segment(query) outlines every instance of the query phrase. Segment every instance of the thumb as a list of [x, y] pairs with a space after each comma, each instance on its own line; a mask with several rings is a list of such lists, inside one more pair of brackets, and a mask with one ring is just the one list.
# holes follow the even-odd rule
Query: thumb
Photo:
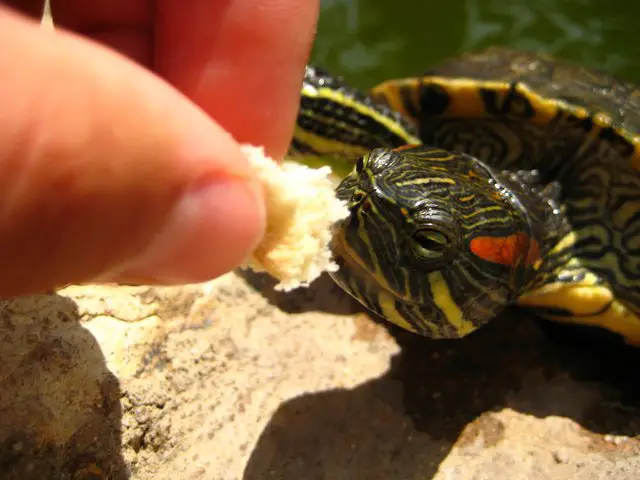
[[244, 260], [262, 236], [264, 229], [264, 208], [260, 188], [236, 142], [223, 129], [169, 85], [115, 53], [70, 34], [48, 31], [0, 7], [0, 96], [3, 100], [0, 127], [0, 296], [13, 295], [37, 291], [63, 284], [96, 280], [137, 278], [164, 283], [202, 281], [228, 271]]

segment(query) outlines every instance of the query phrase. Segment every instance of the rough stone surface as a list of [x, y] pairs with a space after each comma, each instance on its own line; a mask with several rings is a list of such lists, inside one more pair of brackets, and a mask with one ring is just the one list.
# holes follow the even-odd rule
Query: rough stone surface
[[570, 341], [566, 331], [555, 329], [516, 312], [509, 312], [480, 331], [461, 341], [430, 341], [391, 328], [370, 318], [325, 278], [308, 289], [287, 294], [274, 292], [268, 277], [238, 272], [206, 284], [176, 288], [69, 286], [56, 294], [21, 298], [0, 304], [0, 479], [284, 479], [434, 479], [438, 480], [529, 479], [640, 479], [640, 379], [637, 372], [640, 351], [581, 335], [579, 341]]

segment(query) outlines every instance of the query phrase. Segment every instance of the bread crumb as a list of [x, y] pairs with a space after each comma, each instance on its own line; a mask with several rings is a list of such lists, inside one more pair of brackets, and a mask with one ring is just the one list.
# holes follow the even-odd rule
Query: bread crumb
[[333, 184], [330, 178], [331, 170], [328, 166], [315, 169], [293, 162], [278, 163], [266, 156], [262, 147], [243, 145], [242, 150], [255, 170], [265, 190], [267, 217], [267, 230], [265, 236], [246, 264], [255, 271], [266, 271], [280, 281], [275, 289], [285, 291], [307, 286], [324, 271], [331, 272], [339, 268], [333, 260], [329, 244], [331, 240], [334, 224], [348, 216], [349, 212], [345, 203], [336, 198]]

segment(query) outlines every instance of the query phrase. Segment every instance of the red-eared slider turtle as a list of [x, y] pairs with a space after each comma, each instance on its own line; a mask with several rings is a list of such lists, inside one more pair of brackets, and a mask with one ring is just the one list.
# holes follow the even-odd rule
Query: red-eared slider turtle
[[332, 278], [365, 306], [403, 328], [433, 338], [461, 338], [489, 321], [510, 304], [523, 306], [550, 320], [602, 327], [619, 334], [630, 344], [640, 343], [640, 89], [607, 75], [532, 53], [492, 48], [450, 60], [419, 77], [386, 81], [367, 94], [351, 89], [340, 79], [312, 67], [307, 68], [297, 126], [291, 149], [292, 156], [357, 158], [354, 169], [341, 181], [336, 194], [348, 203], [352, 215], [338, 226], [332, 246], [341, 269]]

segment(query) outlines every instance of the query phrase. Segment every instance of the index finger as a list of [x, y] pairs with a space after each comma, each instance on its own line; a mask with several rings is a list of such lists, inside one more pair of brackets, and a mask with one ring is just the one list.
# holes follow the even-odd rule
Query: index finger
[[157, 7], [156, 32], [156, 70], [211, 115], [239, 141], [265, 146], [270, 155], [279, 158], [286, 152], [292, 133], [299, 102], [299, 95], [304, 69], [314, 35], [319, 8], [318, 0], [197, 0], [178, 2], [171, 0], [160, 0]]
[[241, 142], [264, 145], [270, 155], [280, 159], [289, 145], [299, 101], [299, 91], [315, 30], [319, 9], [319, 0], [186, 0], [157, 0], [151, 8], [148, 1], [120, 0], [95, 0], [91, 2], [80, 2], [76, 0], [56, 0], [53, 5], [54, 20], [59, 20], [62, 25], [93, 36], [140, 60], [147, 51], [141, 43], [148, 41], [152, 43], [148, 50], [152, 56], [148, 65], [189, 97]]

